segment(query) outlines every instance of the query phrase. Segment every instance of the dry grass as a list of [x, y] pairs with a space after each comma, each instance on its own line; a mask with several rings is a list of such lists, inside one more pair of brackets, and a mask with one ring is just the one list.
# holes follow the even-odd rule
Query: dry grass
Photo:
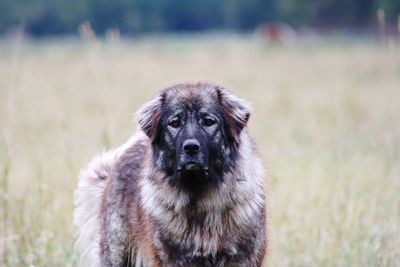
[[257, 41], [239, 37], [216, 38], [199, 38], [190, 39], [153, 39], [111, 44], [94, 42], [83, 44], [76, 41], [53, 41], [34, 43], [0, 42], [0, 266], [75, 266], [77, 257], [73, 251], [74, 231], [72, 224], [73, 196], [79, 169], [87, 163], [93, 154], [105, 147], [118, 146], [135, 130], [132, 113], [161, 87], [179, 81], [209, 80], [225, 85], [239, 95], [253, 103], [254, 113], [249, 126], [257, 139], [268, 170], [269, 237], [270, 241], [269, 266], [400, 266], [400, 50], [394, 47], [384, 48], [361, 42], [332, 42], [324, 41], [292, 48], [266, 47]]

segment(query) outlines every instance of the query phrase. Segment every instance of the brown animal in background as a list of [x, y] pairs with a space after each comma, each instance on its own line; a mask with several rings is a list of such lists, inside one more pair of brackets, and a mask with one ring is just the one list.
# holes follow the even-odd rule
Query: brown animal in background
[[266, 219], [263, 170], [255, 145], [249, 135], [246, 127], [250, 114], [248, 105], [221, 87], [206, 83], [179, 84], [163, 90], [137, 113], [140, 129], [127, 143], [117, 149], [98, 155], [81, 174], [78, 188], [76, 192], [74, 222], [79, 228], [78, 245], [85, 250], [84, 266], [184, 267], [188, 266], [243, 267], [261, 267], [266, 249]]
[[273, 43], [288, 46], [292, 46], [297, 44], [298, 38], [296, 31], [289, 25], [284, 23], [266, 23], [259, 25], [255, 31], [256, 36], [257, 36], [268, 43]]

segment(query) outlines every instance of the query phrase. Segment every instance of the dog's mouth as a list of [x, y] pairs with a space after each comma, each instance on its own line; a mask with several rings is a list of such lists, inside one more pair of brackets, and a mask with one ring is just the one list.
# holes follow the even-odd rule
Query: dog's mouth
[[184, 190], [193, 194], [199, 194], [205, 191], [208, 187], [210, 183], [209, 171], [207, 167], [200, 163], [195, 161], [189, 161], [180, 165], [180, 166], [177, 170], [178, 177], [177, 177], [180, 184]]
[[197, 172], [202, 170], [203, 168], [203, 167], [200, 163], [193, 161], [189, 161], [183, 164], [178, 168], [178, 172]]
[[208, 176], [208, 168], [207, 168], [200, 163], [195, 161], [189, 161], [180, 165], [177, 170], [178, 174], [183, 175], [187, 174], [191, 175], [190, 174], [196, 175], [195, 174], [199, 175], [202, 174]]

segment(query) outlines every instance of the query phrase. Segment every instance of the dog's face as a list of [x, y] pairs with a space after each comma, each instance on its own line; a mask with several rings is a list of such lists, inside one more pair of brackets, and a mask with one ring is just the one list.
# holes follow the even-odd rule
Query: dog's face
[[218, 187], [223, 181], [224, 173], [234, 166], [237, 153], [237, 149], [240, 144], [240, 133], [246, 125], [250, 114], [247, 105], [241, 100], [228, 93], [220, 87], [210, 84], [201, 83], [190, 85], [177, 85], [164, 90], [153, 100], [145, 105], [139, 112], [139, 123], [143, 130], [152, 139], [153, 155], [155, 167], [164, 172], [168, 178], [170, 185], [193, 194], [200, 194], [211, 186]]
[[219, 126], [220, 119], [217, 112], [211, 108], [207, 108], [203, 105], [194, 106], [179, 100], [177, 107], [169, 107], [162, 122], [162, 127], [164, 130], [163, 141], [171, 149], [176, 149], [175, 161], [176, 163], [176, 170], [178, 174], [202, 172], [206, 176], [209, 170], [209, 159], [210, 150], [221, 141], [222, 134], [223, 130]]

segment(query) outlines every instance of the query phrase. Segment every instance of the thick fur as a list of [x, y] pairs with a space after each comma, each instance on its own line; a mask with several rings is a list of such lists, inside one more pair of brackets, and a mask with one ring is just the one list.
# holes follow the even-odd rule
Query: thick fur
[[[96, 156], [85, 170], [81, 172], [78, 188], [75, 195], [74, 223], [80, 228], [77, 243], [83, 254], [82, 266], [184, 267], [188, 266], [241, 267], [261, 267], [266, 249], [266, 220], [263, 169], [254, 144], [246, 128], [250, 113], [248, 105], [219, 86], [206, 83], [176, 85], [163, 90], [151, 101], [144, 105], [138, 113], [139, 128], [136, 134], [125, 144], [119, 148]], [[188, 139], [199, 139], [200, 149], [195, 155], [188, 155], [182, 148], [182, 142]], [[196, 165], [195, 172], [187, 164]]]

